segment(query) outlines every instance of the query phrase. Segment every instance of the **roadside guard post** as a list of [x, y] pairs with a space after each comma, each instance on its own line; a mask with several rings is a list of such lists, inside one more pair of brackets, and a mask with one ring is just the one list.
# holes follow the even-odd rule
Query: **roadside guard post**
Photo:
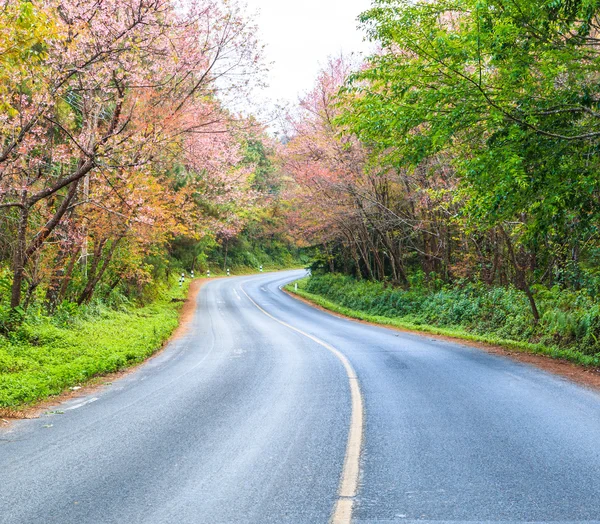
[[182, 273], [180, 278], [179, 281], [179, 285], [181, 288], [185, 279], [185, 273]]
[[295, 286], [295, 291], [298, 291], [298, 284], [296, 281]]
[[227, 276], [230, 276], [230, 270], [231, 269], [227, 268]]
[[261, 273], [262, 271], [263, 273], [263, 267], [261, 264], [259, 269]]
[[192, 269], [191, 273], [191, 277], [193, 280], [194, 276], [194, 272]]
[[207, 278], [210, 278], [210, 270], [207, 270]]

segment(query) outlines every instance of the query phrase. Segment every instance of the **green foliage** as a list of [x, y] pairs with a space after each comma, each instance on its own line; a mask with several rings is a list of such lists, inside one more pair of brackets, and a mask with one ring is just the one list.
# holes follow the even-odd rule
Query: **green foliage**
[[526, 213], [533, 218], [526, 223], [532, 232], [564, 228], [576, 219], [581, 227], [598, 217], [593, 195], [599, 190], [596, 137], [598, 100], [589, 94], [597, 91], [598, 53], [589, 51], [595, 40], [589, 36], [590, 16], [597, 16], [600, 6], [595, 2], [500, 2], [496, 0], [436, 0], [432, 2], [414, 2], [406, 0], [379, 0], [361, 17], [372, 38], [382, 43], [386, 52], [371, 58], [370, 66], [357, 75], [356, 89], [363, 95], [353, 100], [354, 109], [341, 120], [379, 152], [385, 151], [391, 164], [416, 166], [426, 158], [443, 150], [452, 151], [463, 182], [463, 193], [469, 204], [464, 214], [475, 224], [493, 224]]
[[[228, 246], [227, 257], [227, 266], [231, 268], [256, 268], [261, 265], [265, 268], [281, 269], [301, 266], [308, 262], [308, 258], [302, 251], [280, 238], [271, 239], [258, 242], [251, 240], [247, 235], [241, 234]], [[209, 253], [210, 266], [224, 267], [225, 259], [224, 249], [221, 247]]]
[[213, 274], [224, 273], [227, 267], [236, 272], [256, 271], [261, 264], [265, 270], [272, 269], [281, 269], [304, 266], [311, 260], [306, 253], [278, 235], [269, 234], [270, 238], [251, 238], [253, 232], [247, 228], [236, 237], [227, 241], [226, 245], [217, 243], [214, 239], [207, 237], [199, 241], [180, 238], [175, 240], [171, 245], [171, 255], [170, 266], [176, 273], [182, 271], [189, 272], [193, 268], [197, 275], [204, 274], [208, 269]]
[[317, 274], [304, 283], [302, 289], [308, 293], [322, 297], [336, 305], [373, 316], [399, 320], [414, 326], [436, 326], [475, 335], [490, 336], [500, 339], [533, 344], [539, 344], [590, 356], [600, 362], [600, 306], [584, 291], [566, 291], [556, 287], [552, 289], [537, 288], [537, 299], [543, 316], [537, 325], [533, 323], [527, 299], [524, 293], [513, 288], [487, 287], [480, 284], [467, 283], [453, 287], [446, 287], [438, 290], [414, 286], [408, 291], [373, 282], [363, 281], [358, 282], [351, 277], [333, 274]]
[[264, 141], [258, 138], [252, 138], [247, 140], [245, 163], [254, 167], [254, 173], [252, 179], [252, 188], [265, 194], [276, 195], [282, 190], [282, 180], [272, 161], [273, 151], [265, 145]]
[[[499, 0], [377, 0], [360, 18], [370, 38], [382, 47], [344, 88], [337, 123], [342, 131], [356, 137], [368, 149], [372, 165], [379, 170], [406, 170], [409, 174], [443, 162], [456, 181], [455, 203], [459, 208], [453, 218], [465, 237], [503, 230], [502, 239], [510, 238], [517, 256], [499, 253], [515, 267], [515, 284], [523, 288], [525, 280], [581, 288], [584, 265], [590, 266], [591, 253], [598, 244], [600, 172], [600, 101], [598, 97], [600, 58], [597, 42], [600, 6], [597, 1], [528, 0], [506, 2]], [[493, 239], [495, 251], [503, 240]]]
[[186, 296], [187, 286], [182, 289], [175, 285], [152, 304], [141, 308], [129, 308], [118, 311], [97, 304], [86, 308], [79, 308], [71, 303], [63, 303], [53, 317], [34, 316], [29, 313], [19, 328], [11, 331], [8, 335], [0, 336], [0, 408], [18, 408], [62, 392], [68, 387], [82, 384], [94, 377], [117, 371], [143, 361], [159, 348], [177, 326], [180, 301], [172, 301]]

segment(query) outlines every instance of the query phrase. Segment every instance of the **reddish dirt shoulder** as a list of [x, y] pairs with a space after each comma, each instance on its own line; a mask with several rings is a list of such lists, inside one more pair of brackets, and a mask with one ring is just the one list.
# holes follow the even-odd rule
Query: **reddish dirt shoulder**
[[70, 400], [88, 395], [134, 372], [145, 363], [161, 354], [169, 343], [184, 336], [190, 329], [200, 290], [204, 284], [217, 278], [208, 279], [204, 278], [193, 281], [190, 286], [187, 297], [181, 309], [179, 324], [170, 338], [150, 357], [143, 362], [121, 371], [105, 375], [95, 377], [81, 387], [75, 390], [68, 390], [59, 395], [51, 397], [33, 406], [18, 410], [0, 408], [0, 428], [5, 427], [13, 420], [37, 418], [42, 414], [57, 405]]
[[459, 338], [400, 328], [393, 326], [375, 323], [352, 318], [329, 310], [307, 299], [284, 290], [288, 295], [317, 309], [338, 317], [369, 325], [391, 329], [396, 331], [420, 335], [433, 339], [458, 343], [465, 345], [478, 348], [493, 354], [510, 358], [516, 361], [532, 365], [546, 371], [563, 377], [584, 386], [600, 391], [600, 368], [588, 368], [566, 361], [545, 356], [515, 351], [501, 346], [467, 340]]
[[217, 278], [202, 278], [204, 279], [193, 280], [188, 291], [188, 296], [184, 303], [180, 312], [180, 320], [178, 326], [167, 343], [180, 338], [189, 332], [191, 326], [194, 313], [196, 309], [198, 296], [201, 288], [205, 283]]

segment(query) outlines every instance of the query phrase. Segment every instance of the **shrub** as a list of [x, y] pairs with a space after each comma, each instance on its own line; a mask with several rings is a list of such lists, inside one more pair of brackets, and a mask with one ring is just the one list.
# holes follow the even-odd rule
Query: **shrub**
[[341, 306], [372, 315], [399, 319], [416, 324], [425, 324], [445, 328], [458, 329], [480, 335], [492, 335], [499, 338], [532, 343], [540, 342], [560, 348], [569, 348], [591, 356], [600, 356], [600, 304], [586, 291], [568, 291], [555, 287], [550, 289], [539, 287], [535, 290], [539, 309], [543, 313], [540, 322], [536, 325], [532, 316], [527, 299], [524, 293], [512, 287], [488, 287], [482, 284], [464, 283], [451, 287], [428, 286], [422, 273], [410, 279], [413, 285], [410, 290], [389, 287], [379, 282], [357, 281], [351, 277], [337, 274], [315, 274], [307, 281], [305, 291], [320, 296]]

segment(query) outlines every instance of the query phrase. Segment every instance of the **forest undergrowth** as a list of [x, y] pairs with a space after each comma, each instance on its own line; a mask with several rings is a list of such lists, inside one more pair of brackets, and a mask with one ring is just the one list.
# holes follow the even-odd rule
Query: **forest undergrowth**
[[[378, 282], [358, 281], [351, 277], [338, 274], [316, 274], [299, 282], [297, 294], [325, 308], [350, 317], [386, 325], [500, 345], [521, 351], [546, 355], [591, 367], [600, 367], [600, 306], [585, 290], [577, 292], [558, 289], [536, 289], [541, 314], [540, 322], [534, 323], [525, 293], [514, 288], [492, 287], [471, 283], [439, 287], [424, 284], [417, 274], [409, 291]], [[287, 290], [293, 291], [291, 284]]]
[[179, 313], [190, 283], [180, 286], [175, 281], [170, 285], [163, 285], [157, 292], [156, 299], [142, 307], [124, 303], [117, 307], [110, 307], [98, 301], [82, 307], [65, 304], [52, 315], [46, 315], [42, 309], [29, 309], [18, 328], [0, 335], [0, 410], [7, 413], [33, 404], [50, 396], [59, 394], [71, 387], [81, 386], [93, 378], [122, 370], [141, 362], [156, 352], [171, 335], [178, 324]]

